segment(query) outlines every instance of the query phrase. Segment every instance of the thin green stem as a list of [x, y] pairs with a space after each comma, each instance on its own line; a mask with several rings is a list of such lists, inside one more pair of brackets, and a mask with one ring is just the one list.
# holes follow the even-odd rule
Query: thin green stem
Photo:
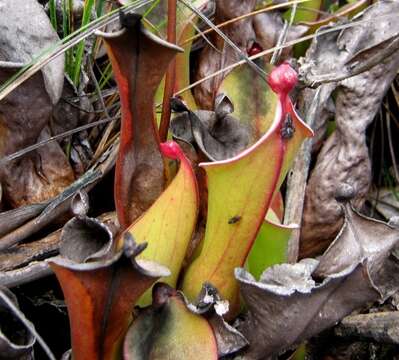
[[99, 0], [96, 6], [96, 9], [97, 17], [99, 17], [103, 15], [104, 11], [105, 0]]
[[[85, 41], [83, 40], [78, 44], [77, 49], [75, 55], [75, 59], [73, 74], [72, 79], [76, 87], [77, 86], [78, 86], [80, 78], [81, 71], [81, 67], [84, 54]], [[94, 4], [94, 0], [86, 0], [85, 2], [82, 20], [82, 26], [84, 26], [88, 25], [90, 21], [90, 17]]]
[[56, 6], [55, 1], [57, 0], [50, 0], [49, 3], [50, 20], [53, 27], [57, 32], [57, 21], [56, 10]]

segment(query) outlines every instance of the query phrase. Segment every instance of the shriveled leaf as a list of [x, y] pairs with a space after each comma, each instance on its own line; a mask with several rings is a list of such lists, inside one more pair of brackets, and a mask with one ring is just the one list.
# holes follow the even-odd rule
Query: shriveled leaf
[[153, 297], [154, 301], [153, 306], [144, 310], [133, 323], [127, 334], [124, 345], [124, 360], [152, 360], [169, 358], [178, 360], [195, 359], [201, 360], [206, 359], [218, 359], [218, 354], [216, 340], [211, 326], [205, 318], [200, 315], [192, 313], [187, 307], [181, 295], [171, 288], [164, 284], [159, 283], [154, 286], [153, 293]]
[[[318, 156], [316, 164], [309, 179], [305, 198], [300, 248], [300, 258], [318, 255], [324, 251], [335, 237], [343, 223], [343, 212], [335, 197], [341, 188], [351, 187], [353, 192], [353, 204], [359, 210], [363, 205], [371, 183], [371, 164], [366, 139], [366, 130], [379, 110], [381, 101], [396, 75], [399, 64], [399, 51], [392, 52], [391, 46], [395, 45], [399, 50], [399, 23], [392, 20], [399, 9], [399, 4], [394, 1], [383, 1], [374, 4], [366, 9], [356, 20], [364, 21], [364, 25], [347, 28], [338, 33], [319, 37], [309, 50], [301, 68], [305, 79], [315, 84], [326, 79], [335, 80], [335, 83], [321, 85], [329, 88], [330, 95], [337, 86], [335, 96], [335, 115], [336, 131], [328, 138]], [[354, 76], [349, 76], [355, 69]], [[382, 54], [383, 58], [377, 59]]]
[[19, 208], [6, 211], [0, 213], [0, 237], [15, 229], [36, 216], [40, 214], [41, 210], [42, 212], [46, 206], [46, 202], [41, 204], [34, 204], [26, 206], [19, 207]]
[[[33, 359], [33, 347], [36, 341], [35, 336], [29, 332], [19, 318], [7, 304], [0, 298], [0, 357], [3, 359], [22, 359], [24, 360]], [[6, 296], [17, 308], [18, 306], [17, 300], [12, 292], [4, 288], [0, 288], [0, 292], [2, 292], [2, 296]]]
[[[131, 234], [139, 244], [143, 243], [147, 243], [147, 248], [142, 252], [138, 258], [154, 261], [169, 268], [172, 274], [162, 280], [171, 286], [175, 287], [186, 252], [194, 231], [197, 218], [199, 203], [197, 183], [190, 163], [176, 143], [170, 142], [161, 144], [161, 150], [164, 156], [175, 160], [179, 160], [180, 164], [179, 170], [176, 176], [167, 188], [147, 211], [134, 223], [126, 231]], [[151, 293], [147, 292], [144, 298], [141, 299], [140, 305], [149, 305], [151, 302]]]
[[70, 216], [69, 210], [72, 197], [79, 191], [84, 189], [88, 191], [106, 175], [114, 167], [117, 151], [117, 143], [115, 140], [86, 173], [69, 186], [61, 193], [46, 203], [43, 211], [41, 211], [40, 215], [30, 220], [1, 238], [0, 241], [0, 250], [7, 249], [39, 231], [48, 225], [56, 221], [62, 215]]
[[197, 296], [204, 282], [208, 282], [217, 288], [223, 298], [230, 302], [231, 309], [230, 316], [236, 313], [239, 307], [238, 285], [233, 274], [234, 268], [244, 264], [274, 195], [278, 190], [293, 159], [297, 150], [304, 139], [312, 134], [311, 130], [299, 119], [287, 94], [296, 83], [296, 74], [292, 68], [285, 64], [277, 68], [271, 74], [269, 81], [274, 89], [278, 94], [280, 100], [276, 109], [275, 118], [272, 126], [262, 138], [250, 148], [232, 159], [211, 163], [199, 164], [206, 171], [209, 195], [208, 200], [208, 215], [204, 240], [196, 256], [184, 275], [182, 289], [186, 296], [192, 300]]
[[[7, 165], [7, 183], [13, 182], [13, 188], [8, 190], [12, 193], [20, 193], [20, 204], [39, 203], [51, 199], [64, 191], [67, 187], [73, 183], [75, 179], [75, 175], [67, 157], [58, 142], [54, 141], [37, 149], [29, 160], [29, 155], [24, 157], [21, 161], [16, 161]], [[51, 137], [50, 129], [46, 126], [42, 131], [37, 141], [44, 141]], [[29, 170], [31, 175], [28, 175]], [[17, 173], [19, 177], [15, 176]]]
[[[388, 47], [397, 37], [397, 24], [392, 22], [397, 10], [398, 4], [394, 1], [383, 1], [370, 6], [354, 19], [359, 23], [363, 22], [364, 25], [345, 28], [337, 33], [323, 31], [327, 30], [333, 26], [325, 26], [318, 31], [325, 34], [318, 34], [308, 51], [305, 58], [301, 59], [301, 66], [300, 73], [305, 83], [314, 85], [319, 83], [324, 80], [342, 80], [350, 76], [350, 71], [363, 66], [371, 57], [376, 56], [378, 52], [384, 54], [383, 50]], [[373, 65], [383, 65], [390, 68], [392, 59], [387, 57], [394, 54], [385, 53], [387, 58]], [[366, 72], [371, 70], [372, 66], [364, 68]], [[340, 75], [345, 75], [340, 79], [334, 79]], [[328, 61], [333, 58], [337, 61], [334, 62]], [[378, 17], [379, 21], [372, 21]], [[343, 85], [349, 85], [345, 81]]]
[[28, 320], [20, 309], [16, 298], [11, 291], [6, 288], [0, 287], [0, 352], [0, 357], [3, 359], [10, 359], [33, 360], [34, 358], [33, 347], [36, 341], [42, 348], [48, 359], [55, 360], [55, 357], [48, 346], [42, 338], [37, 332], [33, 324]]
[[[74, 173], [65, 155], [57, 142], [53, 142], [33, 152], [20, 159], [13, 161], [1, 167], [2, 189], [5, 197], [12, 207], [16, 207], [43, 202], [57, 195], [74, 180]], [[0, 157], [5, 156], [49, 137], [49, 133], [45, 126], [50, 122], [53, 106], [51, 98], [46, 89], [43, 74], [39, 72], [20, 86], [0, 102], [1, 119], [0, 124], [1, 131], [0, 140]], [[21, 68], [21, 63], [0, 62], [0, 81], [6, 81]]]
[[[61, 99], [54, 108], [52, 113], [51, 130], [54, 135], [60, 134], [66, 131], [71, 130], [79, 126], [79, 124], [86, 120], [89, 114], [82, 114], [82, 109], [87, 111], [94, 110], [90, 108], [90, 100], [81, 93], [81, 96], [78, 96], [76, 87], [72, 85], [72, 82], [67, 78], [64, 83]], [[66, 99], [72, 99], [75, 101], [66, 101]]]
[[74, 359], [110, 359], [118, 355], [123, 337], [131, 321], [131, 312], [136, 301], [158, 278], [169, 275], [168, 269], [155, 263], [143, 260], [136, 260], [135, 257], [144, 249], [145, 245], [137, 246], [132, 237], [127, 234], [124, 238], [124, 242], [121, 251], [113, 252], [113, 242], [111, 232], [101, 223], [97, 220], [82, 215], [69, 221], [64, 228], [61, 235], [60, 256], [52, 259], [50, 263], [61, 285], [67, 306], [71, 327], [72, 349]]
[[230, 99], [223, 94], [216, 98], [215, 111], [200, 110], [192, 111], [185, 106], [185, 104], [176, 98], [173, 101], [173, 107], [177, 111], [182, 113], [173, 119], [171, 126], [172, 135], [178, 139], [199, 147], [202, 152], [209, 159], [214, 161], [218, 160], [222, 160], [233, 157], [244, 150], [249, 145], [249, 134], [248, 127], [244, 124], [240, 124], [239, 120], [230, 114], [234, 110]]
[[289, 225], [291, 226], [282, 225], [274, 212], [270, 208], [265, 219], [260, 228], [254, 243], [248, 256], [247, 264], [248, 270], [254, 277], [255, 279], [259, 279], [265, 269], [273, 265], [283, 263], [287, 261], [287, 248], [289, 239], [293, 230], [294, 229], [299, 228], [295, 225]]
[[115, 76], [120, 92], [122, 112], [121, 138], [120, 147], [115, 174], [115, 200], [118, 217], [121, 227], [125, 229], [146, 210], [149, 208], [162, 191], [164, 186], [164, 171], [163, 160], [159, 150], [159, 141], [156, 129], [153, 100], [155, 93], [170, 62], [177, 53], [182, 49], [157, 37], [142, 27], [140, 17], [136, 15], [122, 15], [122, 21], [124, 28], [117, 32], [108, 34], [104, 33], [98, 33], [104, 38]]
[[399, 335], [397, 330], [399, 325], [399, 311], [388, 311], [382, 312], [350, 315], [344, 318], [341, 322], [339, 326], [334, 329], [334, 333], [339, 336], [353, 336], [372, 339], [377, 342], [399, 344]]
[[0, 270], [5, 272], [25, 266], [34, 261], [40, 260], [52, 256], [58, 252], [59, 239], [61, 230], [57, 230], [41, 239], [31, 242], [12, 247], [7, 251], [0, 253]]
[[[28, 80], [0, 102], [0, 106], [2, 114], [1, 123], [2, 133], [0, 147], [0, 152], [3, 156], [11, 153], [25, 146], [33, 144], [36, 141], [45, 125], [49, 122], [52, 110], [52, 106], [49, 95], [44, 87], [43, 75], [39, 72]], [[0, 62], [0, 81], [4, 82], [22, 68], [23, 63]]]
[[[262, 13], [255, 15], [253, 19], [253, 25], [256, 35], [256, 40], [262, 49], [270, 49], [277, 45], [282, 32], [284, 28], [284, 21], [281, 12], [276, 10]], [[287, 30], [287, 42], [295, 40], [301, 37], [308, 31], [308, 27], [305, 25], [292, 25]], [[285, 60], [292, 56], [292, 46], [287, 46], [282, 51], [281, 57]], [[272, 54], [267, 54], [264, 59], [270, 61]]]
[[314, 273], [315, 276], [323, 278], [343, 271], [365, 261], [366, 259], [370, 262], [389, 252], [399, 240], [399, 229], [391, 226], [384, 222], [373, 219], [360, 214], [347, 203], [343, 208], [345, 216], [345, 222], [338, 236], [326, 251], [320, 259], [320, 262]]
[[[0, 138], [0, 157], [10, 154], [38, 141], [44, 127], [50, 121], [52, 108], [58, 101], [61, 95], [64, 79], [64, 54], [61, 55], [42, 68], [42, 71], [36, 74], [21, 85], [0, 102], [1, 117], [0, 122], [1, 133]], [[39, 54], [59, 41], [58, 35], [53, 28], [42, 6], [36, 0], [29, 0], [16, 3], [10, 0], [1, 0], [0, 5], [0, 15], [3, 20], [0, 25], [0, 82], [5, 83], [25, 65], [31, 61]], [[32, 153], [20, 160], [12, 162], [2, 167], [0, 174], [5, 197], [12, 207], [41, 202], [55, 196], [74, 180], [74, 174], [68, 162], [59, 145], [55, 142], [43, 149]], [[43, 154], [47, 159], [42, 159]]]
[[[287, 264], [277, 265], [265, 271], [258, 282], [243, 269], [236, 269], [236, 276], [240, 283], [241, 293], [249, 309], [248, 317], [240, 329], [250, 342], [245, 359], [260, 359], [265, 356], [276, 355], [334, 325], [345, 316], [371, 301], [383, 301], [399, 288], [399, 281], [391, 275], [399, 271], [399, 261], [390, 254], [399, 242], [399, 230], [356, 214], [346, 204], [346, 224], [329, 249], [319, 261], [312, 259], [305, 259], [294, 265]], [[367, 245], [361, 246], [359, 242], [363, 243], [367, 240]], [[364, 232], [373, 229], [369, 235]], [[315, 278], [320, 279], [320, 283], [315, 282]]]
[[[0, 61], [4, 61], [27, 64], [43, 51], [46, 50], [57, 42], [59, 38], [43, 8], [36, 0], [28, 0], [16, 2], [12, 0], [0, 0], [0, 16], [2, 20], [0, 26], [0, 38], [1, 46]], [[44, 86], [52, 104], [56, 104], [61, 96], [63, 86], [64, 74], [64, 60], [65, 56], [63, 52], [42, 69]], [[35, 96], [31, 95], [33, 100]]]
[[236, 270], [236, 276], [240, 283], [242, 294], [249, 310], [248, 318], [240, 329], [246, 337], [250, 344], [245, 359], [261, 359], [265, 356], [276, 355], [334, 325], [343, 317], [368, 302], [378, 299], [378, 294], [367, 275], [367, 268], [363, 265], [359, 265], [350, 273], [342, 273], [331, 278], [325, 279], [322, 284], [316, 285], [311, 276], [311, 269], [304, 271], [304, 263], [299, 263], [295, 265], [277, 265], [264, 273], [259, 282], [255, 281], [253, 277], [242, 269]]

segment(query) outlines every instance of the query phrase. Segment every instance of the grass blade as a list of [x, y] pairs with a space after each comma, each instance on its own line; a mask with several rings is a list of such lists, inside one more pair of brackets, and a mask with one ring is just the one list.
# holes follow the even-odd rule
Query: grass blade
[[[74, 61], [75, 63], [72, 78], [75, 85], [76, 86], [80, 85], [79, 84], [80, 77], [81, 67], [82, 62], [84, 53], [85, 41], [81, 41], [78, 46], [76, 52]], [[91, 15], [94, 4], [94, 0], [86, 0], [85, 3], [83, 13], [82, 21], [82, 25], [83, 27], [88, 25], [90, 21], [90, 15]]]
[[55, 1], [57, 0], [50, 0], [49, 3], [50, 20], [53, 27], [57, 32], [57, 21], [56, 10], [56, 6]]

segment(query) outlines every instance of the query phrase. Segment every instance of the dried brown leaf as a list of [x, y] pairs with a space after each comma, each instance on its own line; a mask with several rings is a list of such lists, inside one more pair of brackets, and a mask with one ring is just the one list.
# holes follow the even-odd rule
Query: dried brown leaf
[[[0, 55], [0, 61], [4, 61], [25, 64], [29, 62], [41, 52], [47, 50], [57, 42], [59, 38], [43, 8], [36, 0], [15, 1], [11, 0], [0, 0], [0, 17], [2, 20], [0, 24], [0, 40], [1, 44]], [[63, 86], [64, 72], [64, 54], [62, 53], [42, 69], [45, 90], [49, 96], [52, 104], [56, 104], [61, 95]], [[32, 95], [32, 101], [36, 97]]]
[[[254, 16], [253, 21], [254, 31], [255, 29], [257, 43], [261, 46], [262, 49], [270, 49], [277, 45], [282, 32], [284, 28], [284, 21], [282, 17], [282, 13], [279, 11], [269, 11], [267, 12], [258, 14]], [[308, 26], [300, 25], [293, 25], [288, 28], [287, 33], [286, 42], [298, 39], [308, 31]], [[280, 60], [285, 60], [292, 56], [292, 52], [293, 46], [288, 46], [283, 49]], [[272, 54], [268, 54], [265, 58], [266, 61], [270, 61]]]
[[[0, 357], [3, 359], [11, 359], [30, 360], [34, 359], [33, 352], [33, 347], [36, 341], [35, 336], [29, 332], [19, 318], [7, 304], [0, 298]], [[17, 299], [12, 292], [5, 288], [0, 287], [0, 291], [12, 302], [14, 306], [18, 307]]]
[[335, 334], [341, 336], [354, 336], [362, 338], [368, 338], [378, 342], [387, 343], [399, 344], [399, 335], [398, 331], [399, 323], [399, 312], [397, 311], [392, 312], [389, 311], [383, 312], [364, 314], [357, 314], [348, 316], [343, 319], [340, 324], [335, 330]]
[[[274, 266], [263, 273], [259, 282], [243, 269], [236, 269], [236, 276], [240, 284], [241, 292], [249, 311], [247, 318], [239, 329], [250, 343], [244, 359], [262, 359], [267, 356], [276, 355], [334, 325], [346, 315], [372, 301], [383, 301], [399, 288], [399, 280], [391, 275], [399, 271], [399, 262], [391, 254], [399, 239], [399, 230], [384, 224], [357, 214], [350, 206], [346, 204], [346, 223], [330, 248], [320, 260], [305, 259], [295, 265], [287, 264]], [[315, 282], [315, 278], [322, 279], [320, 283]]]
[[[10, 94], [0, 102], [0, 125], [2, 132], [0, 143], [0, 156], [4, 156], [19, 150], [49, 136], [44, 128], [49, 121], [53, 107], [60, 98], [64, 80], [64, 55], [62, 54]], [[5, 82], [40, 52], [55, 44], [59, 39], [42, 7], [36, 1], [32, 0], [17, 3], [7, 0], [3, 0], [0, 4], [0, 12], [2, 16], [0, 40], [2, 45], [0, 52], [0, 81]], [[2, 168], [1, 178], [5, 197], [13, 207], [45, 201], [56, 195], [74, 180], [74, 174], [65, 156], [56, 142], [40, 149], [19, 161], [15, 161]], [[29, 19], [35, 19], [34, 23]]]
[[184, 141], [198, 147], [210, 160], [222, 160], [233, 157], [244, 150], [249, 145], [249, 129], [231, 114], [234, 110], [233, 105], [227, 96], [220, 93], [216, 99], [215, 111], [200, 110], [192, 111], [186, 107], [179, 99], [175, 98], [173, 106], [181, 113], [172, 120], [171, 125], [171, 130], [172, 134], [176, 139]]
[[[399, 52], [397, 51], [359, 74], [342, 80], [337, 83], [323, 85], [331, 87], [327, 90], [331, 92], [337, 87], [335, 104], [336, 112], [335, 118], [337, 130], [327, 140], [318, 156], [317, 162], [308, 183], [304, 207], [303, 226], [301, 234], [300, 257], [308, 257], [322, 253], [335, 237], [343, 222], [343, 212], [335, 198], [341, 189], [347, 187], [352, 187], [354, 206], [359, 209], [363, 206], [371, 179], [371, 166], [366, 143], [365, 131], [376, 115], [382, 99], [396, 75], [399, 64]], [[337, 33], [319, 37], [310, 48], [301, 68], [302, 73], [309, 83], [316, 82], [324, 74], [334, 74], [347, 71], [346, 67], [359, 66], [370, 61], [371, 57], [390, 45], [391, 41], [399, 32], [399, 23], [393, 20], [393, 15], [399, 11], [399, 3], [387, 0], [378, 2], [365, 10], [360, 16], [360, 20], [370, 20], [360, 25], [348, 28]]]

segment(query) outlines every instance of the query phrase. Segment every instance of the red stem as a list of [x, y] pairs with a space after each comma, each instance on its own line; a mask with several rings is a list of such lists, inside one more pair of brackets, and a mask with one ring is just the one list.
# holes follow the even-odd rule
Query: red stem
[[[162, 108], [162, 112], [160, 126], [159, 130], [160, 142], [166, 142], [167, 138], [171, 113], [170, 103], [170, 99], [173, 95], [175, 82], [176, 72], [176, 62], [174, 59], [170, 64], [168, 70], [166, 74], [163, 101]], [[172, 43], [176, 43], [176, 0], [168, 0], [168, 17], [167, 34], [167, 38], [168, 42]]]

